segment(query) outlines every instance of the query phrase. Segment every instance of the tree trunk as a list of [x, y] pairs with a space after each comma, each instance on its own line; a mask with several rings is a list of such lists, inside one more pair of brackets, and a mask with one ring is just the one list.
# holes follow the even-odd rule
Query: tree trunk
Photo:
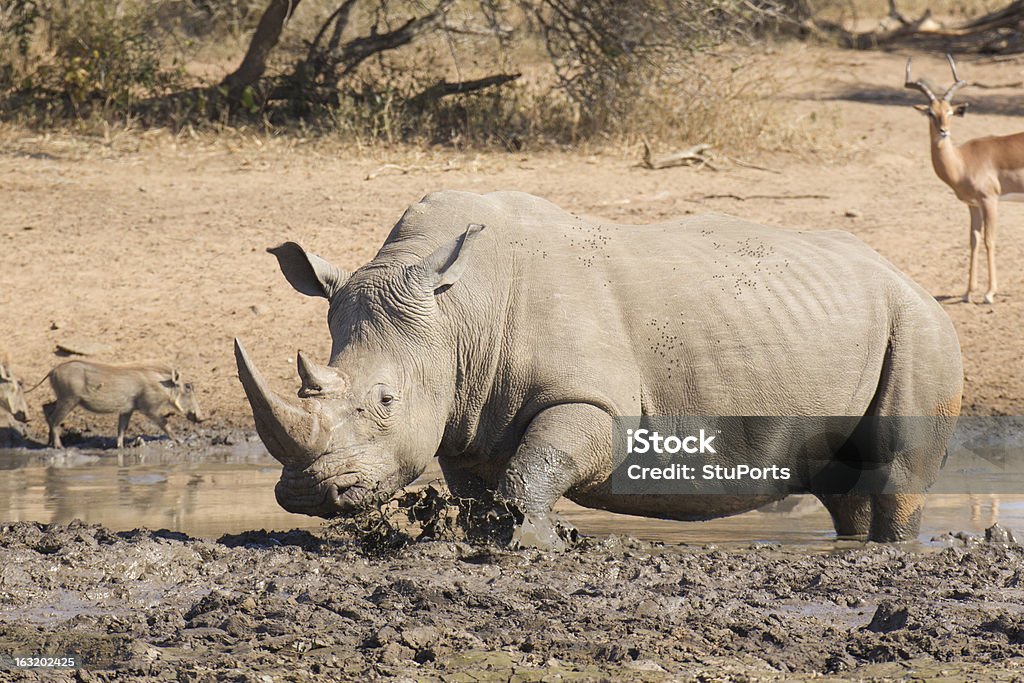
[[277, 44], [285, 24], [291, 16], [301, 0], [270, 0], [269, 5], [262, 15], [245, 56], [240, 66], [222, 81], [222, 85], [227, 87], [231, 96], [237, 96], [245, 87], [253, 84], [263, 75], [270, 52]]

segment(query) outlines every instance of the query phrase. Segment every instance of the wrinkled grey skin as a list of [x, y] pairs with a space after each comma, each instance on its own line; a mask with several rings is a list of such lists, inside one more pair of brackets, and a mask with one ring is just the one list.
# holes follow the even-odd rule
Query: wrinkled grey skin
[[[451, 490], [466, 497], [492, 488], [526, 511], [529, 524], [542, 524], [561, 495], [588, 507], [647, 517], [694, 520], [739, 513], [770, 502], [772, 497], [615, 495], [610, 487], [612, 417], [646, 415], [934, 415], [950, 417], [929, 436], [891, 452], [896, 469], [933, 482], [961, 402], [962, 374], [958, 340], [950, 321], [935, 300], [867, 246], [846, 232], [789, 232], [715, 214], [648, 226], [617, 225], [576, 217], [541, 199], [526, 194], [444, 192], [430, 195], [406, 211], [373, 261], [351, 274], [289, 242], [272, 249], [287, 279], [300, 293], [329, 299], [328, 323], [333, 342], [329, 365], [321, 366], [299, 353], [300, 399], [287, 401], [271, 390], [236, 339], [236, 360], [260, 437], [284, 467], [275, 495], [289, 511], [328, 517], [352, 512], [412, 481], [437, 456]], [[893, 494], [821, 496], [839, 533], [892, 542], [917, 534], [923, 496], [896, 490]], [[789, 453], [766, 453], [766, 462], [788, 463]]]
[[133, 412], [139, 411], [160, 427], [171, 440], [175, 438], [168, 425], [168, 415], [175, 412], [185, 415], [190, 420], [197, 423], [202, 421], [201, 411], [191, 384], [183, 382], [177, 370], [161, 365], [112, 365], [79, 360], [61, 363], [47, 375], [56, 397], [54, 402], [43, 405], [49, 427], [49, 446], [62, 449], [60, 425], [70, 412], [79, 406], [96, 413], [118, 413], [117, 448], [123, 448], [125, 433]]

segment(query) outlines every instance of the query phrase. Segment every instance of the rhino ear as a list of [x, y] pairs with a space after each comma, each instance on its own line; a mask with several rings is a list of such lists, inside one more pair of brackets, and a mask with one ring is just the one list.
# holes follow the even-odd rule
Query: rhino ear
[[438, 248], [417, 266], [426, 277], [426, 286], [433, 292], [453, 284], [461, 277], [471, 258], [472, 245], [476, 238], [485, 227], [483, 224], [470, 223], [462, 236]]
[[308, 296], [317, 296], [330, 299], [347, 281], [349, 274], [313, 253], [307, 252], [295, 242], [286, 242], [278, 246], [266, 250], [276, 257], [282, 272], [290, 284], [298, 291]]

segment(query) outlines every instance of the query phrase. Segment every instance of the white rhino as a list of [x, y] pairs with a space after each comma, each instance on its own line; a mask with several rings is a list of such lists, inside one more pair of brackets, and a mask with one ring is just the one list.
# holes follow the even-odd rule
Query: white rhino
[[[838, 231], [797, 232], [772, 228], [716, 214], [651, 225], [618, 225], [571, 215], [543, 199], [520, 193], [440, 192], [407, 209], [372, 262], [349, 274], [291, 241], [271, 250], [289, 282], [302, 294], [327, 298], [333, 347], [327, 367], [298, 356], [299, 400], [287, 400], [273, 393], [236, 339], [238, 370], [262, 440], [284, 467], [275, 495], [289, 511], [328, 517], [352, 512], [414, 480], [436, 455], [450, 488], [461, 496], [492, 488], [519, 507], [530, 524], [545, 524], [553, 504], [563, 495], [586, 507], [657, 518], [697, 520], [744, 512], [780, 496], [622, 495], [613, 490], [612, 422], [615, 416], [681, 415], [790, 416], [938, 416], [933, 429], [909, 442], [878, 430], [871, 437], [893, 464], [895, 488], [886, 492], [818, 495], [833, 517], [837, 533], [890, 541], [915, 537], [920, 523], [921, 488], [901, 487], [901, 480], [934, 481], [961, 404], [962, 376], [959, 342], [948, 317], [931, 296], [854, 236]], [[801, 455], [764, 446], [761, 461], [796, 466]]]

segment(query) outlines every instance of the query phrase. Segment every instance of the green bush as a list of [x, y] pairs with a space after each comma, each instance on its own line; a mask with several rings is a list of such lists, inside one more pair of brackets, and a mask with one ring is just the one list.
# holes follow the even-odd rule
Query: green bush
[[155, 36], [155, 3], [113, 2], [106, 0], [81, 0], [72, 4], [55, 0], [15, 0], [0, 17], [0, 34], [6, 37], [0, 46], [0, 88], [8, 102], [43, 109], [48, 113], [82, 117], [97, 113], [125, 113], [139, 100], [158, 96], [180, 83], [182, 71], [175, 62], [165, 66], [161, 60], [163, 46]]

